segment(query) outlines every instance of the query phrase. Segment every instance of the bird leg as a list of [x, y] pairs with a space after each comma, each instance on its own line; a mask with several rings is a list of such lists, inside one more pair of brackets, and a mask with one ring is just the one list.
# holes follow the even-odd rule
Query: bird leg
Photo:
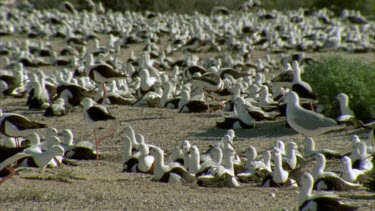
[[111, 133], [107, 135], [100, 138], [98, 137], [96, 132], [97, 130], [98, 129], [94, 129], [94, 133], [96, 144], [96, 155], [97, 165], [99, 165], [99, 154], [98, 150], [100, 142], [107, 138], [114, 136], [115, 132], [115, 131], [110, 125], [109, 123], [108, 126], [104, 129], [108, 129]]

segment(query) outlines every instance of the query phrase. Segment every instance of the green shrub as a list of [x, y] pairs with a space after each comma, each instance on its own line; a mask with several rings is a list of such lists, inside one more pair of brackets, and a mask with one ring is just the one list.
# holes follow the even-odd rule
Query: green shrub
[[322, 60], [305, 67], [304, 75], [302, 75], [303, 80], [309, 83], [314, 91], [318, 96], [318, 101], [328, 107], [326, 115], [334, 117], [333, 105], [337, 102], [335, 97], [338, 93], [343, 92], [349, 96], [349, 106], [353, 111], [357, 118], [365, 122], [375, 118], [375, 62], [365, 63], [358, 61], [347, 60], [347, 59], [340, 57], [328, 57], [320, 59]]

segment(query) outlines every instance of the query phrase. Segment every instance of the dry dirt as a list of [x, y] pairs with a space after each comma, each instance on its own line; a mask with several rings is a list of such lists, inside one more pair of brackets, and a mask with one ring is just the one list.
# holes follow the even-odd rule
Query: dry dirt
[[[201, 151], [205, 150], [209, 145], [219, 141], [226, 131], [215, 127], [215, 122], [223, 120], [220, 112], [197, 114], [181, 114], [174, 110], [155, 108], [139, 108], [128, 106], [108, 106], [111, 113], [118, 118], [111, 123], [116, 130], [115, 138], [105, 140], [99, 148], [103, 156], [98, 167], [95, 161], [76, 161], [77, 166], [64, 165], [41, 172], [37, 169], [23, 169], [18, 171], [16, 176], [0, 185], [0, 210], [297, 210], [297, 188], [266, 188], [260, 187], [255, 184], [243, 184], [238, 188], [205, 188], [194, 185], [174, 185], [151, 182], [151, 176], [137, 174], [121, 173], [122, 166], [121, 157], [124, 136], [123, 129], [126, 124], [132, 126], [136, 132], [144, 135], [147, 143], [162, 147], [168, 155], [179, 140], [186, 139], [198, 146]], [[84, 140], [94, 141], [93, 130], [84, 122], [82, 108], [77, 108], [63, 117], [56, 117], [46, 118], [42, 116], [43, 111], [28, 110], [26, 106], [26, 99], [18, 99], [8, 98], [0, 100], [0, 106], [4, 111], [20, 113], [34, 120], [46, 123], [51, 127], [59, 129], [69, 128], [73, 130], [75, 141]], [[301, 145], [304, 137], [291, 129], [283, 127], [285, 119], [269, 122], [259, 122], [254, 129], [242, 130], [236, 130], [236, 137], [234, 141], [235, 149], [240, 153], [250, 144], [255, 146], [259, 152], [271, 147], [277, 139], [284, 141], [294, 141]], [[357, 134], [366, 142], [368, 131], [363, 129], [349, 129], [343, 131], [328, 133], [314, 138], [319, 148], [324, 140], [326, 147], [343, 152], [349, 151], [353, 145], [349, 140], [350, 134]], [[358, 191], [337, 193], [345, 199], [361, 206], [361, 210], [368, 210], [375, 209], [375, 202], [371, 194], [362, 189]], [[374, 59], [374, 53], [358, 55], [344, 54], [349, 58], [357, 58], [367, 61]], [[328, 161], [327, 170], [338, 170], [342, 167], [339, 161]], [[265, 52], [255, 52], [254, 58], [260, 57], [264, 58]], [[123, 49], [123, 58], [127, 59], [130, 51]], [[132, 49], [139, 55], [141, 46], [136, 46]], [[44, 137], [45, 131], [41, 129], [40, 134]], [[320, 54], [314, 54], [313, 57], [319, 58]], [[274, 193], [276, 197], [271, 197], [269, 193]], [[62, 43], [57, 39], [54, 43]]]

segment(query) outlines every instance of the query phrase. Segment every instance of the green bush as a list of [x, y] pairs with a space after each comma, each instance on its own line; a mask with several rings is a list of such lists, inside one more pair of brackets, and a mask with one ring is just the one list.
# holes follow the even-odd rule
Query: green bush
[[335, 97], [338, 93], [343, 92], [349, 96], [349, 106], [353, 111], [357, 118], [365, 122], [375, 118], [375, 62], [365, 63], [358, 61], [347, 60], [341, 57], [328, 57], [320, 59], [322, 60], [305, 67], [304, 73], [302, 76], [303, 80], [309, 83], [314, 91], [318, 96], [318, 101], [328, 107], [326, 115], [333, 117], [335, 117], [333, 108], [337, 101]]

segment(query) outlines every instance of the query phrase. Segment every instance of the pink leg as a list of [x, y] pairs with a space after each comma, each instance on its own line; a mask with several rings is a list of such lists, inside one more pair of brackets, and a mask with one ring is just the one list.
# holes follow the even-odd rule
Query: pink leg
[[111, 134], [104, 136], [100, 138], [99, 139], [96, 133], [97, 129], [94, 129], [94, 133], [96, 142], [96, 151], [97, 165], [99, 165], [99, 154], [98, 150], [100, 142], [107, 138], [114, 136], [115, 132], [113, 128], [112, 128], [109, 123], [108, 126], [105, 128], [108, 129], [111, 133]]

